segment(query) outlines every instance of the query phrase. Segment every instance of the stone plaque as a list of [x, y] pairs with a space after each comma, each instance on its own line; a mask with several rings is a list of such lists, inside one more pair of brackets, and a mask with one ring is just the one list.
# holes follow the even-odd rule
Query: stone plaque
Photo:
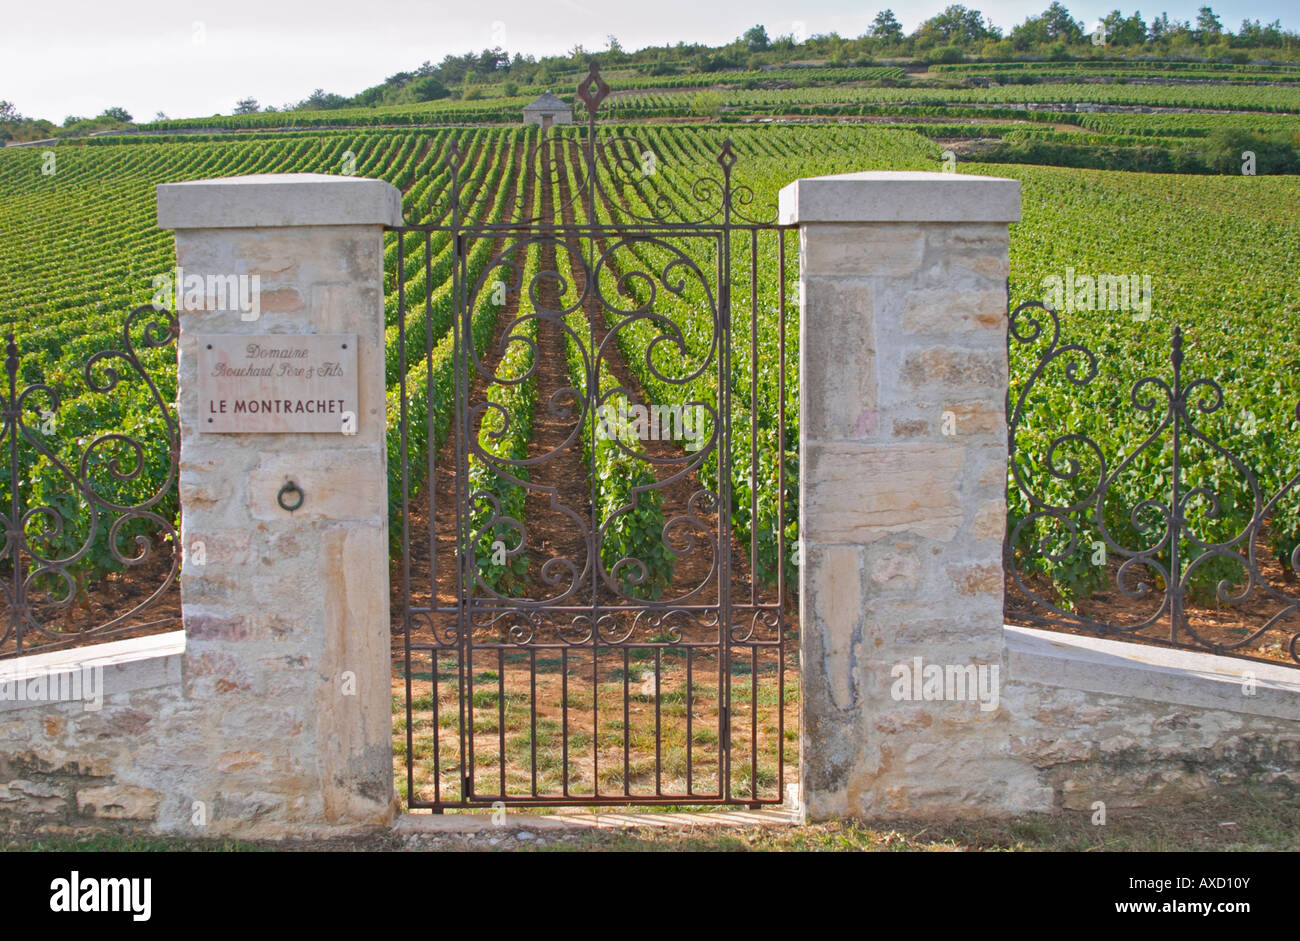
[[358, 402], [356, 334], [228, 334], [199, 336], [199, 422], [201, 431], [227, 433], [275, 433], [298, 432], [355, 434], [357, 428]]

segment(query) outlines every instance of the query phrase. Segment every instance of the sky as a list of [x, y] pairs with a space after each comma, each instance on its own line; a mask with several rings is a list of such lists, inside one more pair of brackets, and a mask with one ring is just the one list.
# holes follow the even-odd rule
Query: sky
[[[124, 107], [138, 120], [152, 120], [158, 111], [177, 118], [231, 112], [237, 100], [248, 96], [275, 107], [302, 99], [318, 88], [348, 96], [429, 60], [494, 46], [535, 55], [563, 54], [578, 44], [591, 51], [605, 48], [612, 33], [626, 50], [681, 41], [722, 44], [761, 22], [770, 35], [831, 33], [853, 38], [865, 33], [877, 10], [890, 6], [908, 33], [952, 0], [849, 2], [845, 0], [713, 0], [665, 0], [597, 3], [593, 0], [489, 0], [451, 3], [446, 0], [127, 0], [60, 0], [56, 3], [21, 0], [6, 6], [0, 34], [0, 99], [12, 101], [22, 115], [62, 122], [67, 115], [94, 116], [109, 107]], [[1300, 18], [1287, 0], [1209, 1], [1227, 28], [1235, 30], [1243, 18], [1282, 21], [1284, 28], [1300, 29]], [[966, 7], [980, 10], [1004, 31], [1045, 9], [1051, 0], [967, 0]], [[1160, 1], [1144, 12], [1147, 21], [1160, 12], [1192, 22], [1204, 0]], [[1112, 2], [1065, 2], [1075, 18], [1089, 26], [1116, 5]]]

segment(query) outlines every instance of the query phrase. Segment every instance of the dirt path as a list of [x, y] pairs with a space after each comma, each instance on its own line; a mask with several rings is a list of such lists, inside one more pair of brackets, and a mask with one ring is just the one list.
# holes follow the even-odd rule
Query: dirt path
[[[676, 554], [671, 581], [664, 595], [664, 599], [686, 599], [692, 604], [718, 604], [722, 561], [716, 551], [722, 540], [718, 513], [707, 511], [705, 504], [716, 501], [716, 495], [702, 484], [696, 470], [683, 473], [686, 454], [680, 441], [648, 440], [638, 442], [638, 449], [661, 484], [656, 489], [661, 497], [665, 522], [682, 521], [669, 527], [668, 544]], [[598, 349], [610, 339], [602, 361], [619, 385], [629, 393], [630, 404], [639, 404], [648, 408], [656, 404], [643, 388], [635, 373], [630, 369], [617, 342], [609, 338], [610, 329], [602, 307], [594, 297], [586, 312], [591, 332], [593, 349]], [[747, 560], [733, 543], [730, 553], [733, 594], [748, 577]], [[576, 201], [566, 178], [562, 178], [561, 191], [564, 224], [571, 227], [578, 224], [575, 208]], [[579, 155], [570, 151], [570, 162], [575, 179], [582, 179], [584, 172]], [[595, 238], [595, 251], [602, 256], [612, 248], [611, 239]], [[616, 257], [610, 256], [605, 261], [615, 277], [628, 272], [621, 270]], [[689, 513], [698, 516], [699, 523], [687, 522]], [[583, 248], [574, 241], [574, 252], [581, 252]], [[629, 261], [633, 257], [629, 251], [621, 256]], [[638, 262], [635, 270], [645, 267]]]
[[[456, 430], [453, 426], [435, 457], [431, 474], [432, 493], [427, 484], [412, 492], [409, 499], [410, 565], [410, 602], [413, 607], [428, 607], [435, 601], [439, 608], [452, 607], [457, 599], [455, 535], [457, 531]], [[494, 368], [501, 341], [517, 316], [520, 291], [506, 293], [506, 301], [495, 325], [493, 340], [483, 361], [488, 368]], [[400, 568], [392, 582], [390, 603], [394, 654], [399, 656], [403, 647], [403, 580]], [[412, 624], [412, 642], [428, 642], [434, 637], [431, 628], [445, 629], [455, 624], [454, 618], [436, 614]], [[470, 403], [484, 401], [488, 381], [476, 370], [471, 370]], [[523, 170], [524, 147], [516, 150], [507, 179], [516, 179]], [[536, 196], [531, 175], [525, 185], [522, 201], [525, 207], [531, 207]], [[510, 197], [505, 210], [507, 219], [516, 210], [516, 198]], [[427, 453], [411, 453], [407, 459], [413, 463], [427, 460]], [[493, 251], [498, 254], [505, 246], [504, 239], [496, 241]]]
[[[529, 459], [538, 462], [530, 467], [531, 483], [526, 503], [527, 523], [533, 552], [531, 560], [533, 598], [559, 598], [572, 587], [577, 590], [568, 603], [588, 603], [592, 600], [589, 549], [592, 511], [588, 468], [582, 454], [581, 413], [567, 365], [565, 332], [557, 315], [542, 318], [538, 324], [537, 397]], [[558, 312], [562, 307], [559, 286], [554, 276], [541, 278], [538, 297], [543, 308]], [[558, 254], [554, 242], [540, 242], [540, 271], [558, 273]], [[544, 221], [554, 219], [555, 209], [552, 186], [540, 185], [539, 214]], [[548, 559], [566, 560], [546, 566]]]
[[[593, 575], [588, 545], [592, 528], [591, 485], [577, 422], [580, 412], [565, 354], [565, 333], [556, 314], [539, 318], [534, 378], [538, 390], [529, 453], [529, 479], [523, 519], [529, 564], [523, 597], [574, 605], [627, 603]], [[676, 553], [672, 581], [661, 600], [685, 600], [694, 606], [719, 603], [721, 521], [716, 511], [707, 512], [710, 493], [694, 470], [682, 473], [688, 456], [680, 441], [649, 440], [637, 447], [661, 484], [656, 490], [663, 502], [665, 520], [671, 522], [668, 543]], [[430, 498], [425, 494], [411, 495], [411, 604], [427, 607], [434, 598], [444, 611], [433, 618], [441, 629], [453, 627], [457, 593], [454, 538], [457, 527], [456, 443], [452, 433], [440, 448], [433, 466], [432, 518], [437, 522], [430, 533]], [[529, 172], [523, 199], [525, 218], [534, 215], [574, 228], [580, 223], [569, 176], [562, 174], [555, 192]], [[634, 403], [655, 405], [611, 339], [601, 362]], [[738, 600], [750, 594], [749, 546], [733, 543], [728, 549], [732, 596]], [[501, 339], [519, 314], [519, 291], [509, 292], [484, 364], [491, 368], [498, 357]], [[585, 310], [590, 333], [582, 342], [600, 348], [611, 332], [602, 307], [591, 293]], [[555, 277], [540, 277], [537, 282], [539, 307], [554, 312], [563, 306]], [[558, 244], [543, 238], [538, 243], [540, 272], [558, 272]], [[488, 384], [482, 375], [471, 375], [470, 404], [484, 402]], [[400, 628], [402, 613], [401, 578], [394, 583], [393, 612], [395, 630]], [[570, 236], [567, 248], [580, 256], [586, 249], [580, 239]], [[580, 156], [569, 149], [571, 168], [581, 180]], [[598, 237], [593, 248], [600, 253], [608, 251], [612, 242]], [[571, 285], [565, 299], [571, 303], [585, 285]], [[416, 635], [427, 635], [432, 624], [414, 624]], [[524, 172], [519, 152], [510, 173]], [[504, 238], [496, 243], [497, 252], [506, 247]], [[429, 546], [436, 547], [436, 558], [429, 559]], [[617, 260], [628, 265], [631, 254]]]

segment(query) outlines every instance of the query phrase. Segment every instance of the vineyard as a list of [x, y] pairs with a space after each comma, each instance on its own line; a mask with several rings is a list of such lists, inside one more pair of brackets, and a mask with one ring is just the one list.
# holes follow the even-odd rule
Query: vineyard
[[[456, 806], [476, 795], [508, 793], [539, 804], [781, 799], [796, 754], [799, 360], [798, 236], [773, 225], [778, 191], [795, 178], [873, 169], [950, 169], [1022, 180], [1024, 221], [1011, 227], [1011, 306], [1009, 338], [1014, 450], [1008, 481], [1008, 618], [1030, 622], [1045, 607], [1066, 627], [1108, 625], [1159, 641], [1154, 615], [1174, 583], [1185, 583], [1187, 615], [1203, 642], [1274, 660], [1295, 659], [1293, 616], [1275, 622], [1266, 597], [1237, 598], [1254, 577], [1279, 597], [1293, 597], [1300, 546], [1300, 343], [1295, 176], [1189, 176], [981, 162], [963, 144], [1175, 151], [1229, 133], [1293, 135], [1300, 99], [1288, 67], [1170, 69], [1183, 83], [1129, 83], [1130, 65], [1023, 63], [933, 70], [989, 86], [936, 87], [883, 67], [794, 69], [712, 76], [625, 77], [602, 109], [601, 148], [585, 150], [585, 128], [519, 128], [517, 111], [537, 89], [416, 105], [159, 122], [154, 131], [209, 129], [223, 133], [123, 136], [0, 152], [0, 314], [15, 340], [13, 400], [23, 402], [24, 436], [14, 435], [18, 493], [0, 482], [0, 498], [22, 513], [29, 556], [74, 560], [36, 575], [28, 592], [34, 618], [58, 636], [139, 601], [178, 564], [169, 404], [176, 398], [174, 348], [150, 323], [158, 279], [176, 266], [171, 234], [154, 226], [156, 184], [258, 173], [311, 172], [382, 178], [402, 191], [404, 224], [383, 236], [386, 418], [393, 601], [395, 776], [410, 806]], [[1187, 422], [1177, 445], [1159, 420], [1163, 387], [1188, 394]], [[97, 356], [108, 349], [138, 352], [142, 374]], [[1119, 278], [1132, 287], [1118, 305], [1094, 289]], [[730, 121], [691, 123], [705, 104]]]
[[[610, 207], [575, 200], [573, 168], [532, 191], [527, 164], [537, 135], [510, 125], [534, 88], [510, 97], [487, 85], [478, 99], [371, 108], [164, 122], [154, 129], [276, 127], [288, 120], [305, 130], [103, 138], [51, 149], [6, 148], [0, 154], [0, 310], [17, 339], [17, 388], [45, 381], [62, 396], [20, 461], [32, 465], [24, 499], [65, 509], [65, 526], [48, 531], [31, 521], [31, 544], [66, 554], [86, 538], [67, 482], [95, 433], [113, 429], [145, 443], [140, 455], [101, 447], [85, 472], [100, 479], [110, 460], [139, 461], [140, 473], [112, 482], [104, 497], [126, 505], [156, 494], [168, 470], [164, 421], [147, 384], [124, 375], [111, 391], [84, 370], [87, 358], [106, 347], [121, 348], [124, 312], [153, 301], [153, 279], [173, 269], [172, 239], [153, 225], [153, 187], [161, 182], [252, 173], [349, 173], [385, 179], [401, 189], [408, 225], [432, 224], [446, 208], [448, 151], [457, 148], [483, 224], [567, 202], [572, 224], [617, 224]], [[1018, 445], [1041, 464], [1054, 430], [1068, 425], [1114, 455], [1127, 455], [1144, 440], [1141, 412], [1114, 411], [1136, 381], [1167, 368], [1174, 325], [1186, 338], [1187, 370], [1220, 383], [1226, 405], [1204, 417], [1204, 434], [1260, 474], [1260, 490], [1278, 494], [1295, 473], [1296, 338], [1294, 177], [1166, 177], [1025, 165], [965, 164], [961, 172], [1007, 175], [1024, 181], [1024, 221], [1011, 229], [1011, 301], [1041, 299], [1047, 279], [1073, 272], [1149, 277], [1149, 309], [1139, 313], [1082, 307], [1061, 313], [1064, 335], [1095, 353], [1104, 379], [1079, 388], [1065, 375], [1040, 378]], [[693, 179], [715, 173], [722, 140], [732, 139], [737, 185], [751, 188], [750, 217], [772, 218], [778, 189], [795, 177], [867, 169], [938, 169], [949, 141], [993, 139], [1016, 146], [1127, 148], [1192, 146], [1223, 130], [1292, 135], [1299, 102], [1289, 67], [1023, 63], [933, 67], [933, 74], [994, 79], [1018, 69], [1045, 81], [973, 87], [901, 86], [897, 69], [855, 68], [622, 78], [603, 111], [617, 122], [692, 117], [698, 87], [710, 87], [731, 117], [864, 115], [893, 125], [603, 124], [602, 135], [636, 135], [656, 168], [642, 178], [643, 155], [627, 155], [635, 185], [619, 185], [622, 213], [686, 205]], [[386, 317], [391, 479], [399, 481], [403, 451], [447, 447], [452, 390], [450, 236], [412, 231], [385, 237]], [[777, 541], [794, 546], [797, 494], [787, 488], [784, 533], [774, 533], [775, 476], [799, 429], [793, 371], [785, 376], [785, 441], [756, 447], [753, 438], [772, 434], [775, 372], [739, 355], [731, 365], [737, 404], [749, 403], [733, 445], [733, 536], [759, 584], [774, 585]], [[611, 508], [638, 486], [650, 487], [635, 517], [610, 522], [610, 553], [646, 563], [611, 575], [622, 590], [647, 598], [670, 596], [691, 568], [650, 536], [682, 509], [656, 504], [656, 489], [614, 441], [597, 441], [583, 460], [603, 468]], [[508, 520], [529, 514], [525, 471], [513, 484], [487, 469], [492, 460], [522, 461], [533, 433], [544, 433], [547, 391], [522, 383], [495, 389], [473, 485], [493, 493]], [[616, 332], [619, 367], [598, 383], [613, 405], [629, 382], [647, 402], [669, 407], [719, 404], [714, 372], [685, 381], [700, 355], [688, 345], [678, 364], [664, 360], [665, 347], [631, 329]], [[526, 315], [531, 300], [518, 288], [553, 263], [574, 291], [581, 280], [565, 250], [552, 261], [530, 250], [511, 272], [513, 322], [488, 303], [473, 312], [474, 339], [502, 357], [503, 376], [528, 374], [536, 337]], [[479, 508], [481, 584], [502, 594], [538, 583], [540, 559], [516, 548], [492, 513]], [[1106, 581], [1085, 540], [1065, 557], [1029, 562], [1060, 602], [1072, 608]], [[124, 563], [136, 538], [158, 538], [161, 530], [137, 520], [112, 535], [101, 530], [74, 577], [78, 598]], [[755, 345], [770, 359], [781, 287], [738, 264], [733, 302], [738, 313], [758, 312]], [[1300, 537], [1300, 512], [1288, 495], [1271, 512], [1266, 548], [1280, 578], [1291, 578], [1288, 558]], [[1113, 494], [1117, 508], [1147, 500], [1165, 464], [1151, 450]], [[175, 396], [169, 347], [151, 348], [141, 333], [133, 342], [166, 403]], [[1205, 519], [1213, 533], [1228, 533], [1248, 512], [1248, 494], [1237, 492]], [[487, 283], [498, 239], [473, 241], [466, 276]], [[615, 253], [628, 269], [665, 264], [664, 246], [620, 246]], [[1183, 468], [1229, 487], [1231, 475], [1213, 451]], [[708, 449], [691, 471], [699, 486], [717, 486], [718, 454]], [[755, 273], [771, 272], [779, 238], [748, 248]], [[1217, 578], [1234, 578], [1226, 563], [1196, 574], [1196, 588], [1211, 603]], [[705, 302], [704, 286], [691, 284], [676, 301], [682, 318]], [[1169, 84], [1120, 82], [1136, 69], [1188, 80]], [[1028, 376], [1035, 353], [1013, 346], [1013, 376]], [[795, 321], [784, 326], [785, 364], [797, 362]], [[572, 378], [585, 350], [554, 347]], [[1049, 493], [1069, 503], [1071, 484], [1045, 479]], [[574, 321], [571, 331], [605, 334], [610, 324]], [[1024, 516], [1023, 494], [1011, 486], [1012, 523]], [[1081, 113], [1105, 104], [1157, 113]], [[175, 499], [167, 494], [156, 512], [174, 521]], [[509, 342], [499, 333], [508, 320], [524, 331]], [[330, 130], [327, 125], [399, 125], [393, 128]], [[398, 433], [404, 403], [413, 440]], [[389, 502], [398, 521], [400, 497], [395, 483]], [[706, 442], [716, 430], [707, 418], [699, 430]], [[485, 127], [405, 125], [476, 122]], [[426, 485], [412, 463], [412, 489]], [[507, 559], [486, 550], [506, 542]]]
[[[910, 114], [955, 117], [1038, 115], [1072, 116], [1109, 109], [1294, 115], [1300, 107], [1299, 69], [1289, 64], [1100, 60], [938, 63], [924, 73], [894, 65], [854, 65], [736, 69], [704, 72], [676, 69], [671, 74], [647, 75], [632, 69], [610, 69], [606, 78], [619, 89], [603, 104], [601, 120], [613, 122], [718, 117], [733, 121], [775, 117], [842, 117]], [[574, 87], [580, 71], [557, 71], [545, 86], [486, 80], [440, 99], [312, 111], [296, 110], [156, 120], [138, 126], [150, 134], [183, 131], [239, 131], [516, 123], [522, 107], [542, 92]]]
[[[916, 140], [856, 132], [799, 142], [759, 133], [734, 142], [743, 194], [736, 197], [720, 181], [726, 144], [720, 135], [639, 127], [634, 141], [617, 131], [593, 159], [571, 129], [501, 155], [515, 188], [491, 198], [492, 180], [448, 181], [472, 193], [466, 248], [471, 369], [459, 378], [438, 299], [422, 306], [418, 272], [435, 266], [450, 233], [437, 226], [398, 233], [399, 350], [422, 350], [390, 399], [401, 432], [393, 532], [402, 539], [402, 593], [410, 615], [405, 662], [406, 793], [415, 806], [445, 806], [469, 799], [463, 770], [475, 768], [474, 794], [509, 793], [544, 802], [717, 799], [725, 790], [753, 801], [780, 801], [795, 734], [788, 712], [797, 694], [784, 669], [793, 632], [782, 582], [796, 575], [788, 546], [797, 538], [797, 319], [786, 257], [794, 254], [789, 232], [743, 224], [729, 241], [712, 229], [725, 210], [770, 217], [780, 177], [772, 170], [795, 158], [811, 165], [851, 139], [879, 143], [875, 159], [917, 158]], [[456, 384], [468, 391], [469, 435], [460, 441], [448, 426]], [[518, 237], [478, 227], [537, 218], [540, 230]], [[649, 434], [636, 428], [635, 410], [675, 416]], [[470, 723], [455, 710], [463, 699], [484, 707]], [[461, 617], [468, 618], [470, 638], [453, 643]], [[723, 282], [730, 288], [731, 313], [718, 308]], [[430, 518], [438, 544], [421, 544]], [[729, 515], [717, 495], [731, 491]]]
[[[778, 90], [729, 89], [721, 93], [724, 107], [747, 113], [805, 111], [823, 106], [890, 105], [946, 106], [963, 105], [1002, 107], [1036, 104], [1069, 104], [1061, 110], [1075, 110], [1074, 103], [1085, 102], [1106, 105], [1194, 108], [1295, 113], [1300, 107], [1300, 88], [1261, 86], [1228, 87], [1213, 85], [1079, 85], [1066, 83], [1025, 86], [1007, 85], [984, 88], [862, 87], [845, 86]], [[618, 102], [621, 110], [639, 106], [644, 115], [672, 107], [672, 101], [682, 93], [663, 93], [655, 95], [639, 95]]]
[[978, 62], [932, 65], [930, 71], [946, 77], [985, 76], [1003, 83], [1021, 81], [1028, 77], [1041, 81], [1052, 79], [1075, 80], [1085, 77], [1103, 80], [1142, 79], [1176, 82], [1209, 81], [1217, 83], [1246, 82], [1292, 82], [1300, 80], [1300, 71], [1292, 65], [1277, 64], [1171, 61], [1132, 61], [1109, 59], [1078, 61]]
[[[885, 113], [900, 108], [929, 108], [935, 113], [961, 114], [1029, 109], [1066, 112], [1096, 110], [1092, 105], [1295, 114], [1300, 108], [1300, 89], [1279, 85], [1239, 85], [1045, 84], [947, 88], [817, 84], [787, 89], [774, 82], [777, 87], [746, 88], [744, 84], [704, 85], [717, 99], [717, 107], [732, 117], [770, 115], [859, 115]], [[142, 126], [151, 132], [190, 129], [244, 130], [248, 129], [443, 124], [504, 123], [517, 121], [521, 108], [531, 100], [527, 94], [465, 100], [306, 112], [266, 113], [159, 121]], [[700, 117], [699, 87], [684, 83], [680, 89], [655, 85], [643, 91], [629, 91], [612, 100], [606, 110], [612, 120]]]

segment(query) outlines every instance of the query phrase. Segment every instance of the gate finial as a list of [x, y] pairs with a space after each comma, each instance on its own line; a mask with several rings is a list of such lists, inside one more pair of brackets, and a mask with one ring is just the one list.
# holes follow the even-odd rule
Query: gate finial
[[605, 98], [609, 94], [610, 88], [600, 75], [598, 63], [592, 59], [589, 63], [589, 72], [579, 84], [577, 88], [577, 96], [586, 104], [589, 114], [593, 116]]
[[716, 159], [725, 171], [730, 171], [731, 167], [736, 163], [737, 158], [732, 146], [731, 139], [725, 139]]

